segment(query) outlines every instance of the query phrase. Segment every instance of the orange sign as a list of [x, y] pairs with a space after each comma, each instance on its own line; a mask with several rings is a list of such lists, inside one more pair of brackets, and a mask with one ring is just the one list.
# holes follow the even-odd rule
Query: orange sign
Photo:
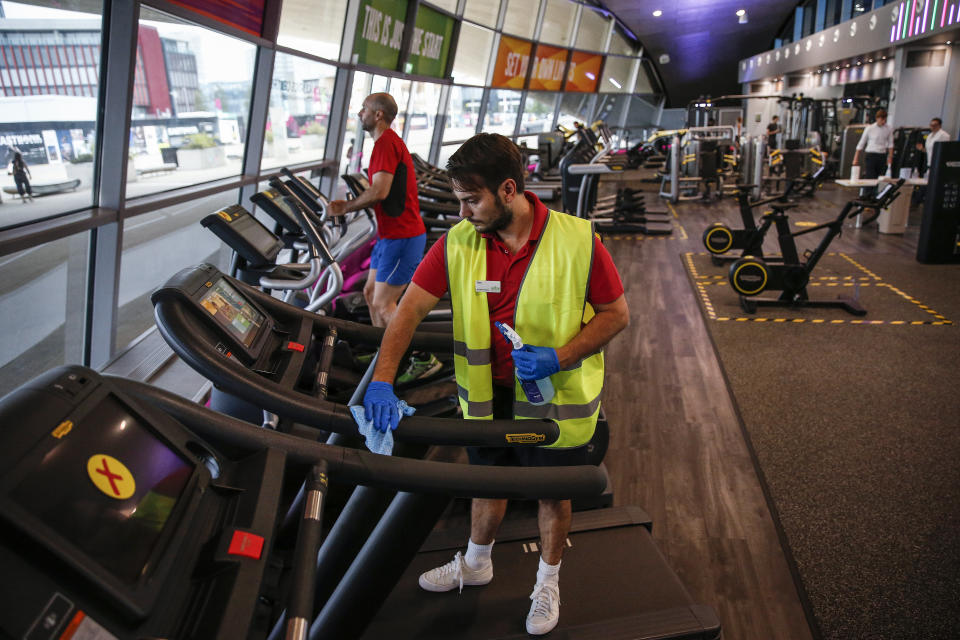
[[573, 50], [567, 76], [565, 91], [570, 92], [596, 92], [599, 81], [603, 59], [603, 55]]
[[529, 89], [534, 90], [559, 91], [563, 83], [563, 75], [569, 51], [566, 49], [539, 44], [535, 53]]
[[491, 87], [503, 88], [522, 89], [526, 78], [532, 47], [532, 42], [506, 36], [501, 36], [493, 78]]

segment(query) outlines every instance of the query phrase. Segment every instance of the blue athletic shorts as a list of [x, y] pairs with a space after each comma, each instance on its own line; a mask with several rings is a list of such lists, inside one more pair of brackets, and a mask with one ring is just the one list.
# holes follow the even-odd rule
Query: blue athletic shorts
[[426, 234], [422, 234], [409, 238], [391, 239], [381, 238], [375, 243], [371, 256], [371, 269], [376, 269], [376, 281], [398, 286], [409, 283], [417, 267], [423, 258], [426, 241]]

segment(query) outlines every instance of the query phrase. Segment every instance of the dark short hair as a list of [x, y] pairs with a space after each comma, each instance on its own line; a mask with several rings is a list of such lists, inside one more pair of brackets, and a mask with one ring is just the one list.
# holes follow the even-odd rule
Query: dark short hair
[[375, 110], [383, 111], [384, 120], [388, 125], [392, 123], [398, 112], [398, 107], [394, 98], [389, 93], [381, 92], [372, 94], [367, 98]]
[[483, 186], [496, 195], [501, 184], [507, 179], [513, 179], [519, 192], [524, 191], [524, 175], [523, 156], [516, 144], [509, 139], [499, 134], [489, 133], [479, 133], [466, 142], [448, 159], [446, 169], [452, 182], [462, 190], [473, 190]]
[[888, 115], [886, 110], [882, 109], [878, 109], [875, 114], [875, 118], [880, 117], [887, 118]]
[[938, 117], [934, 117], [930, 119], [932, 120], [930, 121], [935, 121], [939, 124], [938, 125], [942, 127], [942, 119]]

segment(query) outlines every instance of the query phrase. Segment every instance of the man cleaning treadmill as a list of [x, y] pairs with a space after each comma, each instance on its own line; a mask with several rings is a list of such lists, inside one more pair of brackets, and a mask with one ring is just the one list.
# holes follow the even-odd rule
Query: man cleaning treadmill
[[[514, 418], [551, 418], [560, 424], [561, 436], [551, 447], [527, 449], [467, 449], [471, 464], [543, 466], [586, 464], [586, 445], [593, 434], [599, 411], [604, 369], [601, 348], [628, 324], [629, 316], [622, 283], [611, 258], [588, 221], [547, 209], [533, 194], [524, 191], [522, 156], [516, 145], [502, 135], [481, 133], [468, 140], [446, 163], [463, 220], [431, 248], [414, 275], [413, 280], [383, 338], [378, 363], [364, 398], [365, 415], [382, 431], [396, 428], [401, 416], [391, 382], [416, 327], [449, 288], [453, 312], [456, 375], [461, 407], [467, 419]], [[528, 634], [545, 634], [555, 627], [559, 618], [559, 567], [572, 516], [570, 500], [542, 500], [537, 507], [542, 552], [526, 624]], [[489, 583], [493, 577], [491, 553], [497, 530], [506, 512], [506, 500], [475, 499], [471, 508], [471, 534], [465, 556], [458, 552], [451, 562], [420, 575], [421, 588], [436, 592]], [[534, 404], [516, 379], [538, 381], [549, 377], [555, 392], [544, 404]], [[527, 344], [518, 350], [505, 340], [495, 322], [511, 325]]]
[[[362, 128], [375, 140], [369, 166], [370, 187], [353, 200], [332, 200], [327, 214], [335, 216], [372, 207], [376, 215], [378, 235], [371, 257], [371, 267], [363, 291], [374, 326], [386, 327], [396, 311], [398, 301], [423, 256], [426, 239], [426, 230], [420, 214], [416, 176], [411, 156], [402, 139], [390, 127], [399, 110], [394, 99], [389, 93], [374, 93], [366, 97], [358, 114]], [[411, 356], [408, 368], [397, 380], [402, 383], [428, 376], [440, 370], [443, 366], [432, 353], [416, 353]]]

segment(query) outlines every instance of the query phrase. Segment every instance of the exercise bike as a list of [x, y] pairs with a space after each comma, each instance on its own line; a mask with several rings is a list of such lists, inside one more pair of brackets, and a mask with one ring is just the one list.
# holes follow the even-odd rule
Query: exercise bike
[[[711, 260], [717, 267], [726, 261], [735, 260], [743, 256], [750, 255], [764, 259], [762, 245], [766, 234], [774, 219], [764, 216], [760, 225], [756, 223], [753, 212], [754, 208], [781, 201], [784, 196], [778, 196], [751, 202], [748, 193], [756, 186], [740, 184], [735, 187], [743, 229], [733, 229], [727, 224], [720, 222], [714, 223], [705, 230], [702, 236], [703, 245], [711, 255]], [[725, 256], [726, 253], [735, 250], [743, 251], [739, 256]], [[769, 261], [779, 260], [775, 258], [765, 258]]]
[[[905, 181], [901, 179], [894, 183], [890, 183], [874, 197], [864, 197], [849, 201], [835, 219], [826, 223], [796, 232], [791, 232], [785, 211], [798, 205], [792, 204], [772, 204], [773, 211], [764, 215], [763, 223], [769, 225], [771, 221], [777, 229], [783, 264], [771, 265], [761, 258], [749, 255], [742, 257], [731, 264], [728, 275], [730, 284], [740, 296], [740, 303], [745, 312], [754, 313], [759, 306], [803, 306], [823, 308], [841, 308], [855, 316], [864, 316], [867, 312], [857, 300], [840, 296], [837, 300], [818, 301], [810, 300], [806, 288], [813, 270], [835, 237], [842, 233], [844, 222], [868, 209], [875, 211], [863, 224], [871, 222], [900, 195], [899, 190]], [[826, 233], [816, 249], [806, 251], [801, 261], [796, 244], [796, 237], [826, 228]], [[765, 290], [780, 290], [782, 295], [775, 299], [753, 298]]]

